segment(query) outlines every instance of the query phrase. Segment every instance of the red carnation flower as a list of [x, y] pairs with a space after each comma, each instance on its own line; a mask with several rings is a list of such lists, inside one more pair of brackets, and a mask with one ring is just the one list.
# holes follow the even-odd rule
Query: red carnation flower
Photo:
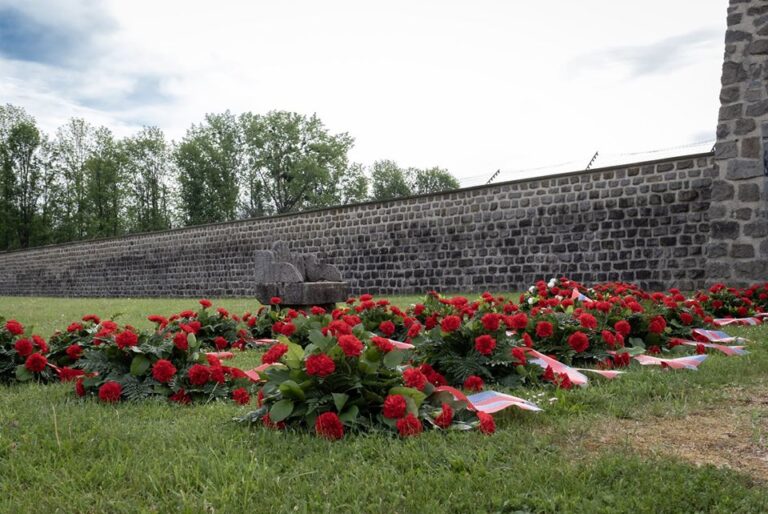
[[613, 333], [612, 333], [608, 330], [602, 330], [601, 335], [603, 340], [610, 348], [614, 347], [616, 343], [616, 339]]
[[481, 335], [475, 339], [475, 348], [477, 352], [483, 355], [487, 356], [492, 354], [496, 346], [496, 342], [494, 338], [489, 335]]
[[188, 371], [188, 376], [190, 383], [197, 386], [201, 386], [206, 384], [210, 379], [210, 369], [204, 365], [194, 364]]
[[273, 346], [263, 355], [261, 360], [262, 364], [272, 364], [279, 361], [284, 354], [289, 350], [288, 346], [284, 344], [277, 344]]
[[595, 317], [588, 313], [585, 313], [579, 316], [579, 321], [582, 327], [589, 329], [593, 329], [597, 327], [597, 321]]
[[43, 371], [48, 363], [46, 357], [39, 353], [33, 353], [27, 357], [24, 365], [27, 370], [34, 373], [39, 373]]
[[305, 362], [306, 373], [312, 376], [317, 376], [323, 378], [335, 372], [335, 364], [333, 360], [323, 353], [319, 354], [310, 355]]
[[183, 332], [177, 332], [174, 336], [174, 344], [179, 350], [186, 351], [188, 350], [188, 338], [186, 333], [182, 331]]
[[443, 403], [441, 412], [434, 420], [435, 424], [439, 427], [443, 429], [448, 428], [452, 424], [453, 418], [453, 411], [451, 407], [447, 403]]
[[493, 313], [487, 313], [481, 317], [481, 322], [485, 330], [491, 332], [498, 330], [500, 321], [500, 315]]
[[694, 320], [693, 316], [691, 314], [684, 312], [683, 311], [680, 315], [680, 319], [683, 324], [687, 326], [692, 324]]
[[445, 332], [449, 333], [455, 331], [460, 327], [461, 323], [461, 318], [457, 316], [453, 315], [449, 315], [444, 318], [441, 322], [441, 329]]
[[8, 320], [5, 324], [5, 329], [13, 335], [20, 335], [24, 333], [24, 328], [22, 324], [15, 320]]
[[479, 429], [482, 433], [490, 435], [494, 433], [496, 429], [495, 421], [491, 415], [483, 412], [478, 411], [477, 415], [480, 422], [479, 425]]
[[542, 322], [537, 323], [535, 331], [537, 337], [542, 338], [546, 338], [552, 336], [553, 332], [553, 326], [550, 322], [544, 321], [540, 321]]
[[270, 299], [270, 304], [274, 305], [278, 305], [282, 303], [282, 299], [279, 297], [275, 296]]
[[223, 384], [226, 380], [225, 371], [223, 367], [219, 365], [220, 366], [212, 366], [209, 368], [210, 376], [210, 380], [219, 384]]
[[171, 361], [164, 359], [160, 359], [153, 365], [152, 370], [152, 375], [154, 379], [161, 383], [166, 383], [171, 380], [176, 373], [177, 369]]
[[426, 377], [419, 369], [415, 368], [407, 368], [403, 373], [403, 377], [405, 384], [409, 387], [417, 389], [421, 391], [426, 387], [427, 381]]
[[200, 298], [199, 303], [204, 309], [210, 308], [212, 306], [212, 302], [210, 300], [206, 299], [201, 299]]
[[214, 346], [215, 346], [217, 350], [224, 350], [229, 344], [225, 338], [220, 336], [218, 336], [214, 338]]
[[84, 379], [80, 378], [76, 381], [75, 388], [76, 396], [81, 397], [85, 396], [86, 392], [84, 387], [83, 380]]
[[519, 313], [508, 317], [505, 321], [507, 325], [510, 329], [519, 330], [523, 330], [527, 327], [528, 321], [528, 316], [524, 313]]
[[558, 388], [568, 390], [572, 388], [573, 384], [570, 379], [566, 373], [558, 373], [556, 381], [555, 381]]
[[40, 349], [41, 353], [45, 354], [48, 353], [48, 346], [44, 339], [38, 335], [34, 335], [33, 334], [32, 339], [35, 345]]
[[401, 395], [387, 395], [383, 404], [383, 415], [388, 418], [393, 419], [399, 419], [405, 415], [407, 407], [406, 399]]
[[408, 329], [407, 335], [408, 337], [413, 338], [418, 336], [420, 332], [422, 327], [420, 323], [416, 322], [413, 322]]
[[94, 314], [89, 314], [82, 317], [82, 321], [87, 322], [92, 322], [96, 324], [100, 324], [100, 317]]
[[482, 378], [476, 375], [469, 375], [465, 380], [463, 384], [463, 389], [470, 391], [481, 391], [484, 387], [484, 382]]
[[630, 354], [626, 352], [616, 354], [613, 358], [615, 367], [624, 367], [629, 366], [630, 362]]
[[660, 334], [663, 333], [666, 328], [666, 323], [665, 319], [661, 316], [656, 316], [658, 317], [653, 318], [650, 323], [648, 329], [650, 333]]
[[14, 343], [14, 348], [19, 356], [25, 358], [31, 355], [34, 350], [32, 342], [28, 339], [20, 339]]
[[376, 336], [372, 336], [371, 340], [382, 353], [387, 353], [393, 350], [394, 346], [388, 339]]
[[77, 344], [72, 344], [66, 348], [66, 353], [69, 358], [73, 360], [78, 360], [82, 356], [83, 348]]
[[426, 376], [428, 382], [437, 387], [448, 385], [446, 378], [441, 374], [434, 370], [429, 364], [423, 364], [419, 367], [420, 371]]
[[589, 340], [586, 334], [579, 332], [575, 332], [568, 337], [567, 343], [572, 349], [578, 353], [587, 350], [589, 347]]
[[625, 337], [631, 333], [631, 325], [625, 320], [621, 320], [614, 325], [614, 329], [620, 334]]
[[138, 343], [138, 336], [134, 333], [128, 330], [125, 330], [117, 335], [115, 339], [118, 348], [123, 349], [129, 347], [136, 346]]
[[360, 295], [359, 300], [362, 302], [367, 302], [373, 300], [373, 295], [367, 293], [365, 294]]
[[98, 395], [99, 399], [106, 403], [115, 403], [119, 401], [122, 393], [122, 387], [120, 383], [113, 381], [107, 381], [99, 388]]
[[245, 388], [241, 387], [232, 391], [232, 398], [237, 404], [242, 405], [247, 405], [250, 401], [250, 395]]
[[318, 436], [331, 440], [336, 440], [341, 439], [344, 435], [344, 427], [336, 413], [332, 412], [326, 412], [317, 416], [315, 423], [315, 431]]
[[326, 311], [324, 308], [317, 306], [312, 306], [310, 310], [311, 314], [314, 315], [322, 315], [326, 313]]
[[526, 354], [524, 349], [520, 347], [516, 347], [512, 349], [512, 356], [517, 360], [520, 365], [525, 365], [527, 360], [526, 358]]
[[706, 347], [702, 344], [700, 343], [696, 345], [696, 353], [699, 354], [706, 354], [707, 352]]
[[80, 323], [74, 322], [68, 326], [67, 331], [71, 333], [80, 331], [84, 328], [83, 327]]
[[393, 322], [388, 320], [380, 322], [379, 329], [384, 336], [389, 337], [394, 334], [396, 328]]
[[169, 395], [169, 400], [178, 403], [186, 405], [186, 404], [190, 404], [192, 400], [190, 396], [186, 392], [182, 387], [179, 390], [170, 396]]
[[152, 322], [158, 324], [161, 328], [166, 326], [168, 323], [168, 319], [160, 315], [150, 315], [147, 319]]
[[408, 414], [408, 415], [398, 420], [396, 424], [397, 429], [401, 437], [407, 437], [419, 435], [424, 430], [421, 421], [412, 414]]
[[352, 335], [343, 335], [338, 338], [338, 344], [339, 346], [347, 357], [357, 357], [361, 355], [363, 349], [363, 345], [358, 338]]

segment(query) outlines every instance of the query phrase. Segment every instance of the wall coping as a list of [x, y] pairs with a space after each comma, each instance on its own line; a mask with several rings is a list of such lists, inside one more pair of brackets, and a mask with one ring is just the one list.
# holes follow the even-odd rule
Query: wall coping
[[304, 211], [227, 221], [195, 225], [148, 232], [142, 232], [102, 238], [81, 240], [37, 246], [28, 248], [0, 251], [0, 256], [17, 253], [40, 250], [62, 248], [77, 245], [99, 243], [118, 240], [127, 240], [149, 236], [215, 227], [248, 223], [259, 221], [301, 216], [323, 212], [328, 212], [352, 209], [362, 207], [387, 204], [395, 202], [404, 202], [423, 198], [434, 197], [481, 190], [517, 184], [585, 175], [596, 174], [633, 167], [653, 165], [666, 162], [714, 156], [714, 151], [668, 157], [645, 161], [641, 161], [586, 170], [581, 170], [534, 177], [529, 177], [438, 192], [400, 197], [384, 200], [376, 200], [311, 209]]

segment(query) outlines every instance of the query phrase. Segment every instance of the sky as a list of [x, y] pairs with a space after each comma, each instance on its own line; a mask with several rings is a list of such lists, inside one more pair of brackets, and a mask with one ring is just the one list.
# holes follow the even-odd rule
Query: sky
[[23, 106], [49, 134], [71, 117], [82, 117], [126, 137], [146, 124], [160, 126], [170, 139], [179, 140], [192, 123], [198, 123], [207, 112], [287, 110], [318, 115], [331, 132], [348, 132], [356, 141], [349, 158], [367, 165], [378, 159], [393, 159], [403, 166], [448, 168], [465, 185], [485, 183], [496, 170], [502, 170], [496, 181], [584, 168], [597, 150], [594, 167], [710, 150], [715, 138], [727, 0], [645, 0], [641, 3], [610, 0], [550, 0], [546, 3], [509, 0], [394, 0], [378, 2], [355, 0], [209, 1], [185, 0], [0, 0], [0, 102]]

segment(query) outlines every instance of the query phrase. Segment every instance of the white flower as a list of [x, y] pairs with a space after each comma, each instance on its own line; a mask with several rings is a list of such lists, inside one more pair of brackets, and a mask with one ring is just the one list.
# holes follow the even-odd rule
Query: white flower
[[534, 305], [532, 304], [536, 303], [536, 299], [534, 298], [529, 298], [528, 301], [529, 305]]
[[535, 286], [531, 286], [529, 289], [529, 292], [533, 294], [536, 290]]
[[552, 278], [548, 283], [548, 287], [550, 288], [554, 287], [556, 283], [556, 279], [554, 278]]

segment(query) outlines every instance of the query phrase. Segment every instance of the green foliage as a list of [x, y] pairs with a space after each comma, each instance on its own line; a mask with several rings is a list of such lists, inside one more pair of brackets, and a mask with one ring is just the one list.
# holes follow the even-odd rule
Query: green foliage
[[374, 163], [371, 168], [371, 177], [372, 185], [371, 198], [375, 200], [385, 200], [412, 195], [433, 193], [460, 188], [459, 181], [445, 169], [435, 167], [426, 169], [410, 168], [406, 169], [400, 168], [396, 162], [389, 160], [381, 160]]

